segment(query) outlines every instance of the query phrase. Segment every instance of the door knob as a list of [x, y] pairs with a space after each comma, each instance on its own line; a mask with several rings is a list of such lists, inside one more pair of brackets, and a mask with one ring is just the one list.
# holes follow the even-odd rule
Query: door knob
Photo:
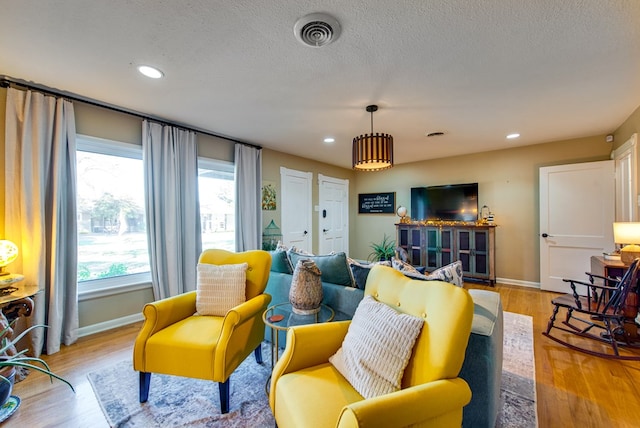
[[547, 233], [543, 233], [540, 235], [544, 238], [550, 237], [552, 236], [547, 234]]
[[304, 235], [308, 234], [308, 231], [305, 230], [303, 233]]
[[329, 231], [328, 229], [323, 229], [323, 233], [324, 231], [325, 233]]

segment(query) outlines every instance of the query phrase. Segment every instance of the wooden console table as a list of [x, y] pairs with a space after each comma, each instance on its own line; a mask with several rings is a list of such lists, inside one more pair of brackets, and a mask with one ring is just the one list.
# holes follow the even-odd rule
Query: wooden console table
[[[22, 316], [26, 317], [30, 316], [33, 309], [33, 301], [31, 298], [39, 292], [39, 287], [36, 285], [30, 285], [24, 284], [23, 276], [13, 274], [9, 276], [0, 277], [0, 340], [5, 338], [11, 339], [13, 335], [13, 330], [10, 325], [15, 319]], [[26, 369], [22, 368], [16, 370], [16, 381], [23, 379], [28, 372]], [[15, 355], [17, 351], [13, 346], [6, 351], [7, 355]]]
[[625, 265], [619, 260], [606, 260], [601, 256], [591, 256], [591, 273], [607, 277], [620, 278], [622, 277], [628, 268], [629, 267]]
[[489, 282], [492, 287], [496, 282], [495, 263], [495, 225], [457, 224], [444, 223], [440, 225], [436, 224], [396, 223], [397, 245], [407, 251], [410, 264], [417, 266], [422, 266], [429, 272], [458, 260], [462, 262], [463, 275], [465, 279], [470, 278]]

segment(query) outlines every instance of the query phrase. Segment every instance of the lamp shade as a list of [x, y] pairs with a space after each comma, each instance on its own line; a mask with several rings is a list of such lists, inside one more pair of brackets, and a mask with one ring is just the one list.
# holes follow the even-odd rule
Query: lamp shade
[[0, 270], [12, 262], [17, 259], [18, 253], [18, 247], [12, 242], [8, 240], [0, 240]]
[[614, 242], [617, 244], [640, 244], [640, 222], [613, 222]]
[[370, 171], [377, 171], [387, 169], [393, 167], [393, 137], [388, 134], [374, 133], [376, 134], [366, 134], [353, 138], [353, 168], [357, 170]]
[[353, 169], [363, 171], [377, 171], [387, 169], [393, 167], [393, 138], [390, 134], [378, 133], [373, 134], [373, 112], [378, 110], [378, 105], [368, 105], [365, 110], [371, 114], [371, 133], [357, 136], [353, 139], [352, 150], [352, 165]]
[[628, 265], [636, 258], [640, 257], [640, 231], [640, 222], [616, 222], [613, 224], [614, 232], [614, 240], [616, 244], [625, 245], [620, 249], [621, 260], [624, 264]]

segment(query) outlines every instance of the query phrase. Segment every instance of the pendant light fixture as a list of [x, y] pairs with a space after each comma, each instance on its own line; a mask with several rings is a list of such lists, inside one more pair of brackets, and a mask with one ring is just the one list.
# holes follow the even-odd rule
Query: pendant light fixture
[[358, 136], [353, 139], [352, 156], [352, 165], [354, 170], [369, 171], [379, 171], [393, 167], [393, 138], [390, 134], [373, 133], [373, 112], [378, 110], [378, 105], [368, 105], [365, 110], [371, 114], [371, 133]]

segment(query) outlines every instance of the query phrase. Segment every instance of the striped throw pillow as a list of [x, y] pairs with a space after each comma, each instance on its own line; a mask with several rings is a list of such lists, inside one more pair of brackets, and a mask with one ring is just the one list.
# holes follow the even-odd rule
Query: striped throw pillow
[[196, 310], [199, 315], [207, 315], [224, 316], [228, 310], [245, 301], [246, 277], [247, 263], [223, 265], [216, 265], [199, 263], [197, 267], [197, 281]]
[[412, 352], [416, 340], [424, 324], [424, 320], [412, 315], [401, 313], [367, 295], [358, 306], [341, 347], [328, 361], [342, 374], [358, 393], [365, 398], [369, 398], [390, 393], [400, 389], [403, 374]]

